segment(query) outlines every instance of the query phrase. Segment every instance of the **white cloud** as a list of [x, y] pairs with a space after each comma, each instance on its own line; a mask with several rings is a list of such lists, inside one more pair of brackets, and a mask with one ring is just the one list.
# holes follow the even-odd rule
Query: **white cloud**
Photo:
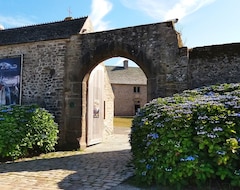
[[139, 10], [144, 12], [151, 17], [155, 19], [159, 19], [164, 15], [166, 10], [166, 6], [165, 6], [167, 2], [163, 3], [164, 2], [159, 2], [159, 0], [130, 0], [132, 1], [126, 0], [121, 0], [123, 4], [127, 7], [131, 9], [134, 9]]
[[151, 17], [157, 20], [165, 20], [174, 19], [176, 18], [181, 19], [191, 14], [196, 11], [202, 7], [215, 1], [216, 0], [170, 0], [166, 1], [152, 0], [130, 0], [132, 1], [126, 0], [121, 0], [122, 3], [129, 8], [141, 10]]
[[111, 3], [107, 0], [92, 0], [92, 3], [90, 17], [94, 27], [95, 31], [102, 31], [108, 29], [109, 29], [109, 22], [104, 21], [103, 19], [112, 9], [112, 3]]
[[168, 10], [164, 16], [164, 20], [173, 19], [173, 18], [177, 18], [181, 19], [188, 15], [189, 15], [196, 11], [202, 7], [214, 1], [215, 0], [181, 0], [177, 2], [172, 8]]
[[4, 29], [4, 26], [0, 24], [0, 30]]
[[5, 26], [5, 28], [10, 28], [23, 26], [32, 25], [35, 23], [23, 17], [19, 16], [12, 17], [8, 16], [4, 16], [0, 15], [0, 21], [1, 25]]

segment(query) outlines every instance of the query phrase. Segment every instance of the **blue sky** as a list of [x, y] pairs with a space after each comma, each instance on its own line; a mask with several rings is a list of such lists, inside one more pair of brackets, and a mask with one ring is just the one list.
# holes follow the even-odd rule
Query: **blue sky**
[[182, 38], [184, 45], [190, 48], [207, 45], [222, 44], [227, 43], [240, 42], [240, 25], [238, 22], [240, 18], [240, 0], [0, 0], [0, 24], [5, 28], [11, 28], [29, 25], [45, 23], [59, 21], [70, 15], [75, 18], [86, 16], [89, 16], [93, 23], [95, 31], [99, 31], [126, 27], [131, 26], [146, 24], [161, 22], [176, 18], [180, 19], [176, 25], [176, 29], [182, 33]]

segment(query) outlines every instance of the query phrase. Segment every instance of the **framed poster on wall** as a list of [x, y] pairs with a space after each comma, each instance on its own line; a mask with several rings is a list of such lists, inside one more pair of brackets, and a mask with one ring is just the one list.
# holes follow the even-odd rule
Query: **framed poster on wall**
[[21, 104], [21, 90], [22, 60], [22, 56], [14, 56], [16, 57], [0, 58], [0, 106], [3, 105]]

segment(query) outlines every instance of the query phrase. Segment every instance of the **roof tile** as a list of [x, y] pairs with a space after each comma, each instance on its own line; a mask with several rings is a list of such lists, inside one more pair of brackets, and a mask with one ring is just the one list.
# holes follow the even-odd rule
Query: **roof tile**
[[49, 40], [69, 38], [71, 35], [78, 34], [83, 26], [87, 18], [88, 17], [84, 17], [76, 19], [75, 19], [56, 22], [43, 24], [29, 26], [17, 28], [10, 29], [0, 30], [0, 45], [18, 44], [32, 42]]
[[126, 68], [118, 66], [117, 67], [113, 66], [106, 66], [106, 67], [111, 85], [112, 84], [131, 84], [142, 85], [146, 85], [147, 83], [147, 79], [143, 71], [138, 67], [130, 67]]

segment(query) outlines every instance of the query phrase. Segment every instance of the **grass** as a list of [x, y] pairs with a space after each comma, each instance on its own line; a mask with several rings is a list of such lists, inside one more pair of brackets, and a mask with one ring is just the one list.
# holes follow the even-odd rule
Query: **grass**
[[133, 117], [114, 117], [114, 126], [117, 127], [131, 127], [132, 123]]

